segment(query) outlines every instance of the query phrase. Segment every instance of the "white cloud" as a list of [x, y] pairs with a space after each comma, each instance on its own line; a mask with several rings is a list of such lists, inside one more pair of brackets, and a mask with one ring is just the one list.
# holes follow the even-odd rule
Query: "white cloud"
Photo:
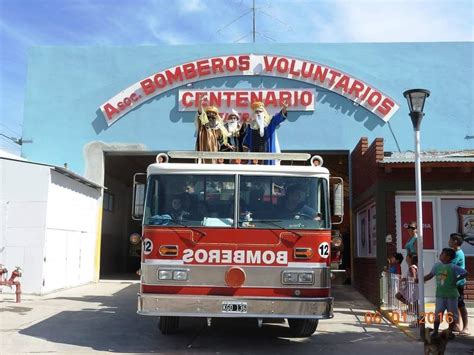
[[206, 5], [200, 0], [180, 0], [179, 2], [178, 0], [179, 11], [182, 12], [192, 12], [203, 11], [206, 9]]

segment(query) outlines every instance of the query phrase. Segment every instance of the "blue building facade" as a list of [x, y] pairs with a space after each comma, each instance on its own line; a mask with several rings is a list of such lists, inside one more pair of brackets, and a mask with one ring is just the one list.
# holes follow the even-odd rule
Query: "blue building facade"
[[[406, 102], [402, 94], [404, 90], [419, 87], [432, 91], [425, 107], [426, 116], [422, 125], [422, 150], [451, 150], [474, 149], [474, 140], [464, 139], [473, 133], [473, 43], [447, 43], [274, 44], [237, 44], [177, 46], [103, 47], [35, 47], [30, 50], [29, 56], [24, 125], [24, 138], [34, 142], [23, 145], [22, 154], [25, 158], [57, 165], [68, 164], [68, 168], [79, 174], [85, 173], [87, 163], [84, 148], [92, 142], [119, 143], [139, 146], [146, 151], [187, 150], [194, 149], [195, 139], [194, 111], [179, 111], [179, 90], [185, 88], [212, 90], [283, 89], [314, 89], [314, 111], [290, 111], [287, 121], [278, 130], [281, 150], [352, 150], [363, 135], [371, 140], [380, 137], [384, 138], [386, 151], [413, 150], [413, 135]], [[393, 99], [400, 107], [387, 122], [352, 100], [324, 86], [280, 76], [253, 75], [220, 77], [216, 76], [173, 88], [136, 106], [113, 124], [108, 125], [100, 106], [130, 86], [165, 69], [206, 58], [240, 54], [275, 55], [301, 59], [336, 69], [368, 84]]]

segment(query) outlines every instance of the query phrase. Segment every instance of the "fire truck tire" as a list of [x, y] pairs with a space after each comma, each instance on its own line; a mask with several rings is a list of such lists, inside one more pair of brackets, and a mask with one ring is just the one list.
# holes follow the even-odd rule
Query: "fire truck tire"
[[161, 316], [160, 318], [158, 327], [161, 332], [163, 335], [167, 335], [176, 333], [179, 327], [179, 317], [167, 316]]
[[318, 324], [318, 319], [288, 319], [288, 322], [292, 335], [296, 337], [309, 337], [316, 331]]

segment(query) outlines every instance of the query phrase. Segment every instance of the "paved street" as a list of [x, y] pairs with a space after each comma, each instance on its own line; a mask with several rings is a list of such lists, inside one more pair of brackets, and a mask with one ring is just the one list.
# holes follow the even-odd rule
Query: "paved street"
[[[180, 334], [171, 336], [162, 336], [157, 329], [157, 319], [135, 315], [138, 283], [114, 281], [84, 286], [59, 292], [42, 297], [25, 295], [22, 304], [14, 304], [14, 294], [1, 294], [1, 354], [26, 353], [81, 353], [104, 352], [131, 353], [274, 353], [313, 354], [317, 352], [328, 354], [422, 354], [422, 343], [413, 340], [397, 328], [385, 322], [378, 325], [364, 325], [364, 313], [374, 309], [364, 298], [347, 286], [335, 286], [334, 294], [336, 298], [335, 316], [332, 320], [321, 321], [317, 332], [309, 339], [289, 338], [285, 323], [265, 324], [260, 330], [255, 321], [216, 320], [211, 328], [206, 327], [203, 320], [189, 319], [182, 322]], [[472, 354], [474, 349], [473, 337], [456, 340], [448, 344], [448, 354]]]

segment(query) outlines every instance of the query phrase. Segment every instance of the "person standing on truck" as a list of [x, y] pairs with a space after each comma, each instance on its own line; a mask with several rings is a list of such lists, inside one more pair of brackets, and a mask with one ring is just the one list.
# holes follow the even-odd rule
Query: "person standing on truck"
[[[198, 102], [198, 110], [196, 118], [197, 135], [196, 142], [196, 151], [213, 152], [219, 152], [220, 142], [221, 141], [223, 145], [228, 145], [227, 141], [228, 133], [219, 114], [218, 108], [215, 106], [207, 106], [203, 110], [203, 101], [207, 100], [207, 96], [201, 96]], [[216, 159], [204, 159], [203, 163], [215, 163]]]
[[[271, 117], [266, 110], [263, 102], [254, 102], [251, 104], [252, 114], [251, 120], [246, 130], [243, 146], [244, 150], [252, 152], [261, 152], [278, 153], [279, 149], [276, 134], [276, 130], [281, 123], [286, 120], [288, 103], [284, 101], [281, 106], [281, 111]], [[275, 165], [275, 160], [269, 160], [264, 162], [267, 165]]]
[[238, 113], [234, 108], [232, 111], [227, 117], [226, 121], [224, 125], [228, 133], [228, 145], [223, 144], [222, 143], [220, 147], [221, 151], [234, 151], [241, 152], [243, 151], [242, 146], [244, 135], [245, 135], [246, 123], [241, 120]]

